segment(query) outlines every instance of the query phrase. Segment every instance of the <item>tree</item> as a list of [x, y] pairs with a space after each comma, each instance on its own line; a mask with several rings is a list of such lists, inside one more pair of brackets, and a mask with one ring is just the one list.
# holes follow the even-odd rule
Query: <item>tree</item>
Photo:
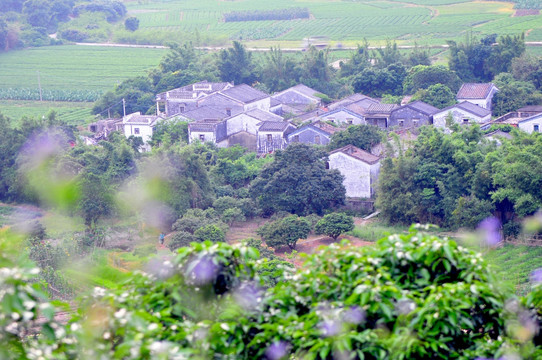
[[352, 84], [355, 92], [359, 92], [371, 96], [380, 97], [386, 94], [398, 95], [402, 94], [402, 88], [406, 73], [404, 66], [399, 64], [394, 64], [382, 69], [370, 67], [366, 68], [362, 71], [353, 77]]
[[499, 88], [499, 92], [494, 96], [492, 109], [495, 116], [500, 116], [518, 109], [526, 105], [532, 105], [538, 103], [535, 86], [530, 82], [522, 81], [518, 81], [509, 73], [501, 73], [495, 77], [494, 81], [495, 85]]
[[234, 41], [232, 48], [221, 50], [218, 55], [218, 59], [217, 66], [220, 73], [220, 78], [224, 81], [232, 82], [237, 85], [240, 84], [245, 84], [252, 85], [258, 78], [256, 67], [252, 58], [252, 53], [247, 51], [244, 45], [237, 41]]
[[346, 130], [334, 133], [328, 146], [329, 150], [333, 150], [348, 145], [353, 145], [359, 148], [370, 152], [372, 148], [383, 140], [384, 134], [378, 127], [370, 125], [361, 125], [355, 125], [349, 126]]
[[344, 177], [336, 170], [325, 169], [326, 154], [323, 150], [314, 148], [305, 144], [298, 143], [289, 145], [284, 151], [278, 151], [273, 162], [268, 164], [251, 184], [250, 189], [250, 194], [258, 203], [265, 215], [281, 210], [300, 215], [312, 213], [322, 214], [326, 210], [343, 203], [345, 198], [345, 190], [342, 182]]
[[295, 249], [298, 239], [306, 239], [311, 230], [310, 223], [305, 218], [294, 215], [291, 215], [275, 222], [273, 224], [265, 236], [266, 245], [276, 249], [278, 247], [283, 246], [287, 246], [291, 249]]
[[329, 236], [336, 240], [341, 234], [345, 233], [354, 229], [354, 222], [352, 217], [347, 215], [343, 213], [332, 213], [324, 216], [316, 225], [315, 232], [318, 234], [324, 234]]
[[88, 173], [83, 176], [82, 180], [80, 183], [81, 191], [80, 199], [78, 202], [78, 208], [84, 220], [86, 226], [91, 230], [95, 229], [99, 219], [111, 214], [113, 210], [113, 197], [110, 189], [102, 178], [93, 173]]
[[440, 109], [453, 105], [457, 103], [454, 93], [447, 86], [440, 84], [430, 85], [428, 89], [421, 89], [417, 91], [414, 95], [412, 99], [415, 100], [420, 100], [424, 102], [434, 106]]
[[139, 19], [135, 17], [128, 17], [125, 21], [124, 26], [125, 24], [125, 29], [132, 32], [136, 31], [139, 27]]
[[173, 234], [168, 244], [168, 248], [172, 251], [176, 251], [178, 249], [182, 247], [186, 247], [190, 246], [190, 243], [199, 241], [199, 239], [194, 235], [188, 232], [184, 231], [178, 231]]
[[447, 86], [453, 92], [457, 92], [461, 83], [459, 77], [452, 71], [441, 65], [427, 66], [421, 64], [410, 69], [403, 83], [403, 90], [405, 94], [411, 94], [421, 89], [428, 89], [431, 85], [441, 84]]
[[225, 242], [225, 234], [223, 230], [218, 226], [213, 224], [209, 224], [199, 228], [194, 232], [194, 236], [200, 241], [210, 241], [214, 243], [219, 242]]

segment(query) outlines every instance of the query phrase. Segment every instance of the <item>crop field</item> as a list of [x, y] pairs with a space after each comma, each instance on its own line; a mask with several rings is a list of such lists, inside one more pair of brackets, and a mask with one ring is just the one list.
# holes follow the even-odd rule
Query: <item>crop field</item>
[[499, 277], [508, 282], [515, 287], [518, 294], [523, 295], [530, 290], [531, 286], [530, 279], [530, 274], [538, 268], [542, 268], [542, 247], [515, 246], [509, 245], [504, 246], [504, 247], [492, 250], [484, 255], [484, 258], [497, 270]]
[[14, 122], [11, 124], [16, 126], [19, 120], [24, 116], [34, 118], [39, 118], [46, 115], [53, 109], [57, 114], [57, 118], [73, 125], [81, 125], [91, 121], [94, 117], [91, 112], [92, 103], [84, 102], [51, 102], [47, 101], [41, 102], [37, 101], [5, 100], [0, 100], [0, 113], [8, 117]]
[[[388, 39], [395, 39], [400, 43], [441, 44], [450, 39], [460, 40], [468, 30], [479, 35], [495, 33], [502, 34], [516, 34], [529, 31], [528, 41], [542, 40], [542, 15], [515, 16], [514, 3], [510, 2], [455, 0], [392, 0], [340, 1], [318, 0], [277, 0], [273, 1], [257, 0], [233, 1], [201, 0], [196, 2], [189, 0], [152, 1], [141, 3], [131, 2], [127, 4], [128, 10], [140, 19], [141, 30], [152, 29], [178, 31], [228, 37], [232, 39], [251, 40], [270, 40], [275, 43], [282, 42], [301, 41], [305, 38], [323, 36], [334, 42], [342, 42], [346, 44], [354, 44], [365, 38], [372, 43], [381, 43]], [[224, 14], [234, 11], [246, 11], [284, 9], [290, 8], [309, 8], [310, 19], [279, 20], [224, 22]], [[267, 45], [262, 41], [262, 47]]]
[[78, 101], [93, 101], [104, 92], [111, 89], [115, 85], [128, 78], [145, 74], [146, 70], [156, 67], [167, 50], [163, 49], [83, 46], [68, 45], [34, 48], [9, 52], [0, 54], [0, 99], [11, 99], [10, 94], [16, 93], [14, 98], [34, 100], [39, 99], [38, 71], [44, 98], [47, 94], [49, 100]]

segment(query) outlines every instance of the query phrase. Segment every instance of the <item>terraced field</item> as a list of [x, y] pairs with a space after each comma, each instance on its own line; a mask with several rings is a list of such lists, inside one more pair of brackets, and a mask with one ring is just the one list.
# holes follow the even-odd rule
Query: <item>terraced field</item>
[[[301, 41], [305, 38], [317, 36], [327, 37], [329, 41], [353, 44], [366, 38], [373, 43], [380, 43], [388, 39], [395, 39], [402, 43], [441, 44], [450, 39], [461, 39], [467, 31], [472, 31], [476, 34], [515, 34], [531, 30], [528, 40], [533, 41], [542, 40], [542, 16], [536, 15], [515, 17], [514, 3], [509, 2], [454, 0], [376, 0], [354, 1], [302, 0], [278, 0], [272, 1], [260, 0], [230, 1], [202, 0], [195, 2], [190, 0], [150, 1], [144, 4], [128, 3], [128, 9], [140, 19], [140, 27], [143, 31], [152, 29], [165, 31], [206, 34], [213, 36], [226, 36], [232, 39], [253, 40], [260, 41], [264, 47], [264, 39], [279, 42]], [[285, 9], [293, 7], [307, 7], [312, 15], [310, 19], [270, 21], [223, 22], [223, 14], [231, 11]]]
[[13, 125], [16, 125], [19, 119], [24, 116], [38, 118], [45, 116], [52, 110], [56, 111], [58, 119], [65, 121], [69, 124], [77, 125], [81, 125], [91, 121], [94, 117], [91, 113], [92, 103], [84, 102], [52, 102], [46, 101], [42, 102], [36, 101], [8, 100], [0, 100], [0, 113], [8, 117], [13, 121]]

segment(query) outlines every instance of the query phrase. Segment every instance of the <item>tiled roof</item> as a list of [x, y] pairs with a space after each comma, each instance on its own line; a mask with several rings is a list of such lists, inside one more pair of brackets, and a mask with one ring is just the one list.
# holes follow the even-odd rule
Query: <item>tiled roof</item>
[[361, 119], [363, 120], [363, 116], [360, 114], [352, 111], [345, 108], [339, 108], [328, 112], [326, 112], [320, 115], [320, 117], [327, 117], [330, 115], [336, 114], [337, 113], [344, 112]]
[[270, 112], [265, 111], [258, 109], [251, 109], [246, 112], [246, 114], [258, 120], [263, 121], [273, 121], [277, 122], [278, 121], [282, 122], [283, 121], [282, 117], [279, 116]]
[[343, 147], [330, 152], [330, 155], [340, 152], [362, 161], [368, 164], [373, 164], [377, 163], [381, 158], [368, 152], [358, 148], [352, 145], [347, 145]]
[[424, 102], [418, 100], [418, 101], [413, 102], [406, 105], [404, 106], [409, 106], [409, 107], [414, 109], [427, 115], [432, 115], [440, 111], [439, 110], [439, 109], [431, 105]]
[[246, 104], [249, 103], [269, 97], [269, 95], [246, 84], [241, 84], [220, 92], [223, 94], [231, 98], [242, 102]]
[[199, 100], [198, 99], [198, 104], [208, 106], [231, 106], [229, 107], [238, 106], [242, 106], [242, 102], [239, 101], [222, 94], [223, 93], [214, 93], [207, 96]]
[[313, 124], [325, 132], [331, 135], [335, 133], [335, 132], [339, 132], [343, 130], [343, 129], [324, 123], [320, 121], [318, 122], [316, 122]]
[[529, 106], [525, 106], [519, 109], [518, 108], [518, 112], [538, 112], [542, 113], [542, 105], [527, 105]]
[[281, 104], [282, 103], [274, 98], [271, 98], [270, 101], [270, 107], [272, 108]]
[[308, 124], [298, 128], [292, 132], [288, 135], [289, 137], [294, 136], [310, 129], [315, 132], [319, 133], [328, 138], [332, 135], [328, 132], [324, 130], [319, 127], [312, 124]]
[[258, 130], [261, 131], [284, 131], [290, 124], [290, 122], [286, 121], [267, 121], [262, 123]]
[[190, 131], [205, 132], [214, 132], [216, 125], [216, 123], [208, 122], [193, 122], [195, 123], [190, 123], [188, 124]]
[[489, 94], [491, 90], [494, 85], [491, 83], [464, 83], [461, 87], [457, 94], [457, 99], [485, 99]]
[[534, 120], [541, 119], [542, 121], [542, 112], [541, 114], [537, 114], [529, 117], [528, 118], [524, 118], [518, 121], [518, 124], [521, 123]]
[[200, 94], [209, 94], [220, 91], [232, 86], [232, 84], [227, 82], [212, 83], [205, 81], [203, 81], [181, 87], [157, 94], [157, 99], [162, 100], [166, 100], [166, 98], [187, 99], [195, 99]]
[[210, 119], [224, 119], [229, 117], [223, 108], [211, 106], [203, 106], [180, 114], [178, 114], [189, 119], [197, 121], [201, 120]]
[[455, 108], [458, 108], [470, 113], [479, 117], [486, 117], [486, 116], [491, 114], [491, 111], [466, 101], [461, 102], [461, 103], [450, 106], [439, 111], [439, 113], [446, 112], [451, 110]]
[[130, 114], [123, 118], [123, 123], [140, 124], [152, 125], [156, 120], [161, 119], [161, 117], [154, 115], [141, 115], [140, 112], [138, 112]]
[[337, 101], [328, 105], [328, 108], [332, 110], [341, 107], [345, 107], [353, 103], [355, 103], [364, 100], [370, 100], [373, 102], [378, 103], [378, 101], [367, 96], [362, 94], [354, 94], [347, 97]]
[[307, 96], [314, 97], [315, 97], [315, 94], [319, 94], [319, 92], [303, 84], [299, 84], [289, 88], [295, 90]]
[[395, 104], [387, 104], [378, 103], [374, 104], [371, 104], [368, 108], [366, 112], [366, 113], [371, 114], [376, 114], [385, 113], [389, 114], [393, 110], [399, 107], [399, 105]]

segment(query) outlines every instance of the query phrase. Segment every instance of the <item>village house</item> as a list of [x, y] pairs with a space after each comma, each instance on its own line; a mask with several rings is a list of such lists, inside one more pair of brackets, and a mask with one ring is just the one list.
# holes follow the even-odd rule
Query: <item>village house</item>
[[281, 104], [282, 113], [286, 113], [295, 115], [299, 115], [317, 108], [321, 105], [321, 97], [317, 96], [322, 94], [315, 90], [302, 84], [299, 84], [272, 95], [271, 99]]
[[387, 129], [390, 117], [393, 110], [400, 106], [396, 104], [384, 104], [378, 103], [376, 104], [371, 104], [365, 112], [365, 120], [367, 124], [377, 126], [383, 129]]
[[451, 115], [453, 122], [459, 124], [484, 124], [491, 121], [491, 111], [466, 101], [450, 106], [439, 111], [433, 115], [433, 123], [435, 127], [443, 128], [447, 126], [447, 118]]
[[297, 128], [288, 121], [266, 121], [259, 127], [257, 137], [257, 150], [258, 154], [271, 153], [275, 151], [284, 149], [288, 146], [287, 136]]
[[358, 125], [367, 124], [363, 116], [345, 108], [338, 108], [336, 109], [319, 115], [319, 119], [322, 121], [326, 121], [331, 122], [340, 126]]
[[535, 115], [518, 121], [518, 128], [528, 133], [540, 133], [542, 128], [542, 113]]
[[140, 137], [145, 145], [142, 149], [144, 151], [149, 151], [150, 149], [147, 143], [151, 140], [154, 128], [159, 121], [164, 119], [160, 117], [155, 115], [143, 115], [139, 112], [138, 112], [123, 116], [122, 122], [123, 126], [124, 134], [127, 138], [131, 136]]
[[374, 198], [376, 186], [380, 169], [380, 158], [368, 152], [351, 145], [337, 149], [329, 153], [329, 168], [338, 170], [344, 177], [343, 185], [345, 186], [347, 198], [363, 198], [365, 199]]
[[[295, 143], [302, 143], [316, 145], [327, 145], [330, 141], [332, 133], [325, 130], [319, 127], [314, 124], [308, 124], [303, 126], [288, 134], [287, 138], [288, 144]], [[327, 126], [331, 127], [330, 125]]]
[[518, 114], [518, 117], [524, 118], [526, 117], [530, 117], [534, 115], [541, 114], [542, 112], [542, 105], [529, 105], [521, 108], [517, 110]]
[[211, 94], [231, 88], [233, 84], [227, 82], [215, 83], [204, 81], [163, 92], [156, 95], [156, 103], [157, 115], [168, 117], [185, 112], [196, 107], [197, 107], [197, 101]]
[[379, 103], [379, 101], [362, 94], [357, 93], [334, 102], [327, 105], [327, 109], [331, 110], [335, 110], [341, 108], [346, 108], [351, 105], [356, 103], [360, 104], [373, 103]]
[[457, 101], [460, 102], [466, 101], [479, 106], [485, 109], [491, 110], [493, 97], [499, 90], [494, 84], [490, 83], [464, 83], [461, 87], [456, 96]]
[[88, 125], [88, 130], [94, 134], [94, 140], [102, 140], [106, 139], [113, 131], [123, 131], [123, 126], [122, 119], [112, 118], [99, 120]]
[[425, 125], [429, 125], [433, 123], [433, 115], [440, 110], [439, 109], [421, 101], [415, 101], [402, 106], [401, 106], [392, 110], [389, 118], [388, 127], [411, 128]]

